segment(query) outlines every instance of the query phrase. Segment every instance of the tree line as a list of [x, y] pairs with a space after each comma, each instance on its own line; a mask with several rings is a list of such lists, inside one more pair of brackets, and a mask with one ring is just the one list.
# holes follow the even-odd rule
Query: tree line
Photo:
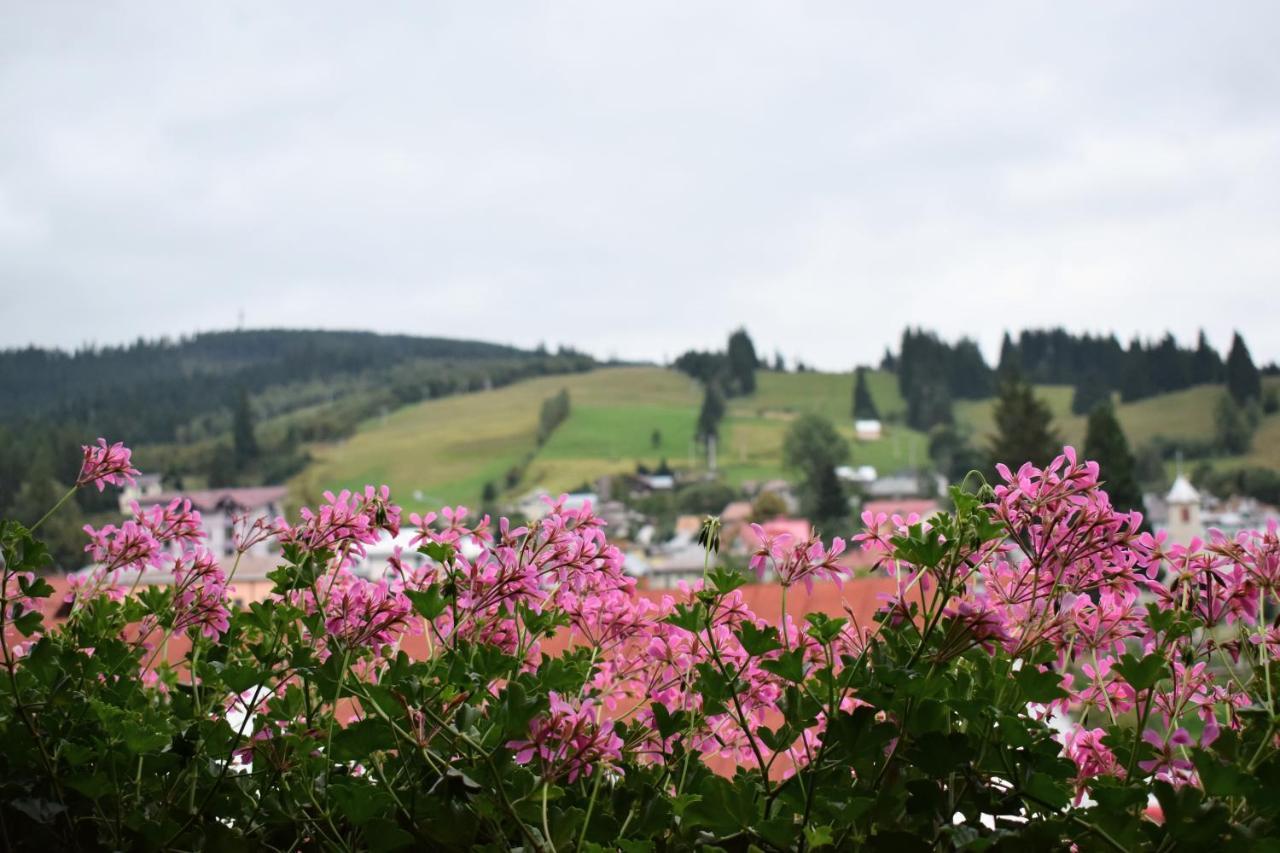
[[[100, 435], [127, 440], [150, 469], [164, 474], [169, 487], [190, 486], [192, 480], [214, 486], [282, 482], [306, 465], [305, 442], [333, 440], [350, 434], [361, 421], [413, 402], [509, 384], [524, 378], [589, 370], [596, 364], [590, 357], [570, 349], [528, 351], [484, 342], [355, 332], [256, 330], [204, 333], [180, 339], [140, 340], [117, 347], [85, 347], [73, 352], [33, 347], [0, 351], [0, 514], [30, 523], [50, 493], [60, 496], [75, 478], [79, 447]], [[78, 565], [82, 557], [79, 527], [85, 517], [113, 512], [115, 503], [83, 489], [47, 536], [60, 565]]]

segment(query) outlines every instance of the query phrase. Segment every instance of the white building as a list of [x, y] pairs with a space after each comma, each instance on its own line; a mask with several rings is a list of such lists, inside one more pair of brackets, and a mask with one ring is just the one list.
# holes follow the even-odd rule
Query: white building
[[1170, 541], [1176, 544], [1187, 545], [1193, 538], [1204, 537], [1204, 528], [1201, 515], [1201, 495], [1184, 475], [1179, 473], [1165, 499], [1168, 509], [1167, 530]]
[[855, 437], [859, 441], [875, 441], [880, 439], [883, 433], [881, 420], [876, 419], [857, 419], [854, 424]]
[[[283, 486], [199, 490], [180, 493], [155, 493], [135, 498], [143, 509], [158, 504], [166, 504], [179, 497], [190, 500], [192, 508], [200, 512], [202, 524], [207, 536], [205, 547], [220, 558], [232, 556], [235, 552], [234, 534], [235, 530], [234, 519], [243, 516], [251, 523], [260, 518], [271, 520], [283, 516], [287, 489]], [[263, 540], [246, 551], [246, 556], [268, 556], [272, 542]]]

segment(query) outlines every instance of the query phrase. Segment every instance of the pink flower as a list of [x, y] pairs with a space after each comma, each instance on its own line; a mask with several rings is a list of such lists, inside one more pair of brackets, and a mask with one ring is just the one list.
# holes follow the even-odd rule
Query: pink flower
[[123, 569], [133, 569], [140, 572], [148, 567], [161, 568], [162, 546], [148, 527], [131, 520], [124, 523], [118, 528], [110, 523], [96, 530], [88, 524], [83, 528], [91, 542], [85, 548], [100, 565], [98, 570], [104, 574]]
[[325, 628], [329, 634], [351, 647], [368, 646], [377, 648], [394, 643], [408, 626], [413, 609], [412, 604], [404, 594], [384, 580], [374, 582], [359, 578], [353, 578], [340, 589], [335, 589], [325, 605]]
[[75, 484], [77, 488], [88, 485], [96, 485], [99, 491], [103, 491], [107, 484], [122, 486], [126, 484], [133, 485], [140, 472], [130, 465], [131, 452], [121, 441], [109, 446], [104, 438], [99, 438], [97, 446], [91, 445], [83, 446], [83, 462]]
[[592, 700], [585, 700], [575, 706], [553, 691], [549, 693], [550, 712], [531, 721], [529, 739], [511, 741], [506, 746], [515, 751], [515, 762], [526, 765], [537, 757], [542, 765], [541, 775], [548, 780], [565, 776], [571, 784], [581, 776], [590, 776], [598, 769], [609, 767], [621, 760], [623, 742], [609, 725], [602, 725]]
[[1107, 732], [1100, 728], [1090, 729], [1077, 728], [1067, 734], [1064, 746], [1064, 752], [1077, 766], [1076, 786], [1077, 790], [1076, 801], [1077, 805], [1083, 799], [1089, 780], [1101, 776], [1125, 777], [1126, 772], [1112, 750], [1102, 742]]
[[174, 605], [175, 612], [174, 631], [182, 631], [196, 626], [204, 636], [210, 639], [216, 639], [228, 630], [230, 614], [226, 604], [226, 579], [214, 556], [209, 552], [202, 550], [175, 559], [173, 570], [175, 582]]
[[181, 546], [193, 545], [207, 537], [202, 526], [200, 513], [192, 509], [190, 500], [183, 498], [175, 498], [166, 505], [157, 504], [143, 510], [136, 500], [130, 503], [134, 517], [138, 524], [150, 531], [157, 541], [163, 544], [175, 543]]

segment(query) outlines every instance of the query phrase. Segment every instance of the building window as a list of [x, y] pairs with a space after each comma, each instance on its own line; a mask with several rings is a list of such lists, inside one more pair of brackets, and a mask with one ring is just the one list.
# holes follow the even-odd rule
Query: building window
[[1186, 506], [1180, 508], [1181, 520], [1184, 523], [1190, 523], [1191, 519], [1190, 508]]

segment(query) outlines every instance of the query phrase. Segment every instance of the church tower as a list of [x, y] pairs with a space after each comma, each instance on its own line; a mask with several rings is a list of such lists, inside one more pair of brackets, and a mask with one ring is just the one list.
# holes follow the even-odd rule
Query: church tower
[[1204, 530], [1201, 519], [1200, 494], [1185, 476], [1180, 471], [1166, 497], [1168, 508], [1168, 518], [1167, 531], [1171, 543], [1186, 545], [1194, 538], [1204, 536]]

